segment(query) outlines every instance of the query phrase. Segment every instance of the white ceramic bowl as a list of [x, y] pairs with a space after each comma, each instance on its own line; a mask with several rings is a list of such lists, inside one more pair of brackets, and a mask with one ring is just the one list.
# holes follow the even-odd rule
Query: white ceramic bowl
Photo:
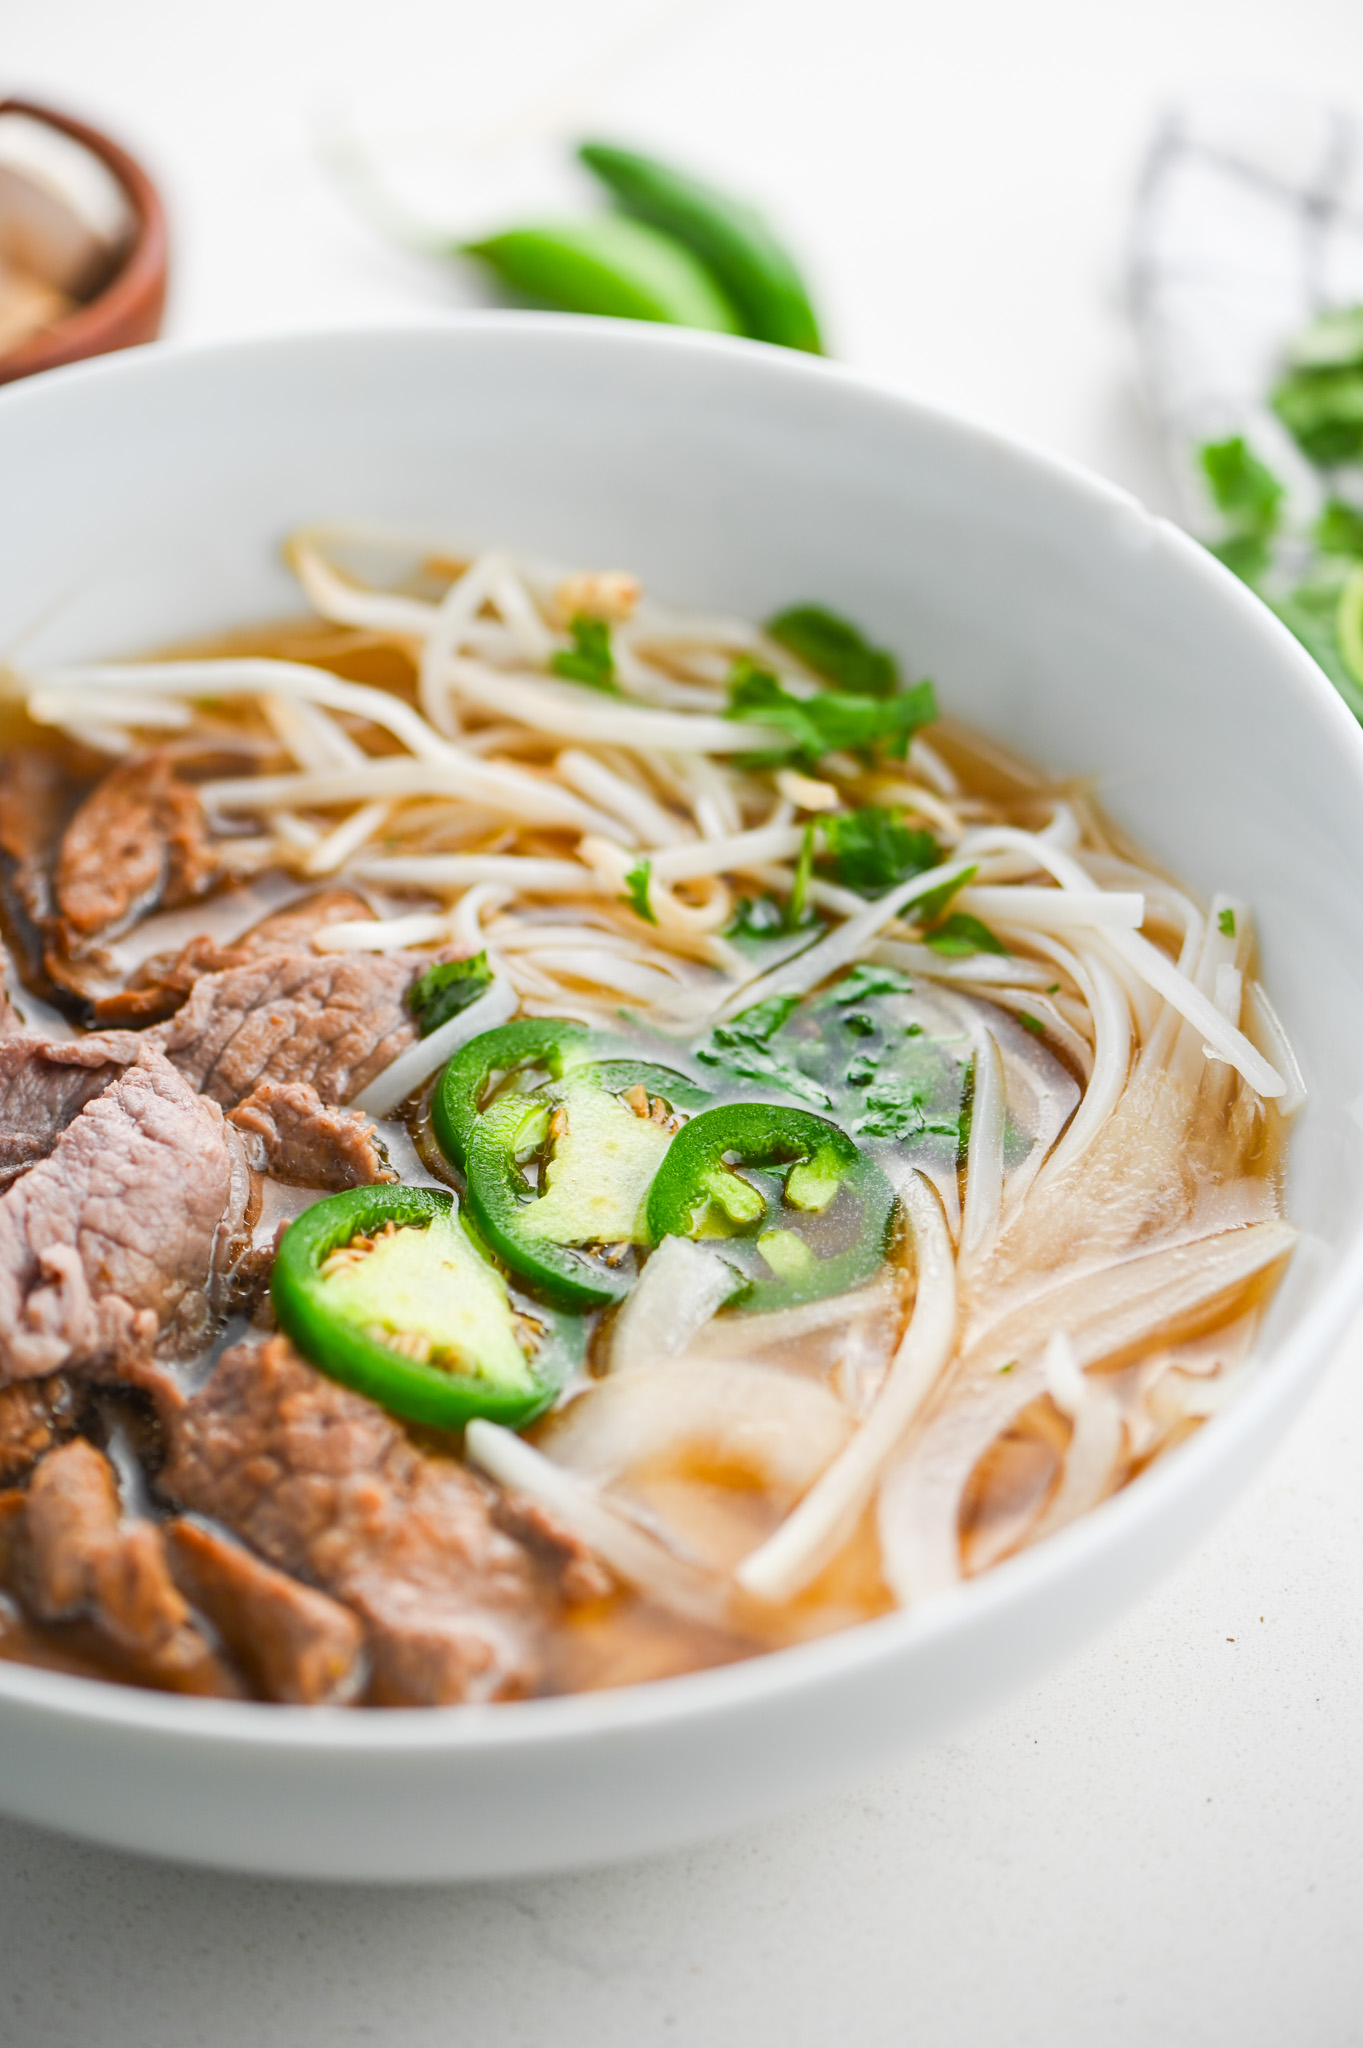
[[784, 601], [817, 597], [847, 612], [937, 680], [944, 703], [1055, 771], [1094, 776], [1116, 819], [1205, 895], [1228, 886], [1252, 900], [1261, 923], [1267, 981], [1295, 1039], [1312, 1093], [1293, 1144], [1290, 1210], [1307, 1234], [1272, 1314], [1258, 1378], [1232, 1410], [1098, 1511], [1035, 1550], [917, 1612], [731, 1668], [613, 1693], [495, 1707], [362, 1714], [176, 1699], [0, 1664], [0, 1807], [108, 1843], [237, 1869], [332, 1878], [409, 1879], [543, 1871], [671, 1846], [811, 1798], [950, 1727], [1042, 1670], [1114, 1615], [1192, 1543], [1274, 1444], [1328, 1357], [1363, 1287], [1363, 891], [1363, 736], [1312, 663], [1263, 607], [1192, 542], [1099, 480], [824, 364], [748, 344], [608, 322], [481, 314], [435, 326], [148, 352], [59, 373], [0, 396], [0, 644], [36, 661], [128, 650], [285, 611], [296, 603], [277, 545], [300, 522], [341, 518], [396, 524], [473, 546], [495, 542], [584, 564], [626, 565], [678, 602], [762, 616]]

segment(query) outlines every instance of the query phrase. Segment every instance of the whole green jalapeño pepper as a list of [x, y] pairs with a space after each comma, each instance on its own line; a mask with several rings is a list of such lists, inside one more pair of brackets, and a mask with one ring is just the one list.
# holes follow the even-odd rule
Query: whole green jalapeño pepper
[[457, 1430], [478, 1416], [518, 1429], [548, 1406], [581, 1356], [586, 1336], [584, 1323], [513, 1297], [504, 1278], [474, 1243], [452, 1195], [435, 1189], [382, 1186], [353, 1189], [315, 1203], [288, 1227], [276, 1259], [270, 1288], [277, 1321], [299, 1350], [320, 1370], [411, 1421]]
[[725, 1239], [724, 1255], [739, 1264], [749, 1284], [736, 1305], [751, 1311], [790, 1307], [853, 1288], [871, 1276], [886, 1258], [896, 1200], [887, 1177], [836, 1124], [805, 1110], [745, 1102], [715, 1107], [692, 1118], [677, 1134], [652, 1185], [647, 1204], [647, 1229], [655, 1242], [668, 1235]]

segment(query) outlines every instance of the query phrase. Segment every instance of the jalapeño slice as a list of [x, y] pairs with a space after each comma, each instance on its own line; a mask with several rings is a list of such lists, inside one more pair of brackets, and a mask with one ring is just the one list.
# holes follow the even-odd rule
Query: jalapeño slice
[[789, 1307], [852, 1289], [870, 1277], [886, 1258], [895, 1205], [894, 1191], [885, 1175], [836, 1124], [805, 1110], [747, 1102], [714, 1107], [692, 1118], [676, 1135], [649, 1192], [646, 1220], [650, 1237], [726, 1238], [725, 1255], [740, 1257], [748, 1284], [736, 1304], [751, 1311]]
[[504, 1278], [477, 1247], [450, 1193], [433, 1189], [383, 1186], [352, 1189], [316, 1203], [288, 1226], [275, 1262], [270, 1290], [279, 1326], [317, 1368], [407, 1419], [444, 1429], [459, 1429], [476, 1416], [521, 1428], [549, 1405], [582, 1354], [586, 1329], [581, 1321], [514, 1298]]
[[[672, 1142], [671, 1110], [709, 1102], [709, 1094], [670, 1069], [632, 1058], [575, 1064], [563, 1079], [527, 1094], [504, 1094], [474, 1118], [465, 1151], [468, 1206], [480, 1232], [509, 1266], [550, 1300], [567, 1309], [602, 1307], [623, 1297], [636, 1277], [631, 1248], [649, 1242], [646, 1196]], [[536, 1187], [525, 1170], [534, 1159], [539, 1174]], [[664, 1121], [653, 1113], [661, 1101]]]
[[585, 1026], [562, 1019], [520, 1019], [476, 1036], [459, 1049], [446, 1066], [431, 1101], [431, 1122], [438, 1145], [456, 1167], [465, 1167], [468, 1143], [493, 1075], [528, 1067], [544, 1068], [552, 1077], [561, 1077], [570, 1066], [590, 1058], [594, 1035]]

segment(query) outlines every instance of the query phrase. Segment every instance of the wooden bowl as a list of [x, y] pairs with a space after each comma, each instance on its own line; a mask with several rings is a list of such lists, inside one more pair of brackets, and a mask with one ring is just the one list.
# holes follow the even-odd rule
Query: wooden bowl
[[112, 278], [90, 299], [50, 327], [28, 337], [0, 355], [0, 384], [69, 363], [155, 340], [162, 323], [167, 282], [168, 248], [164, 209], [154, 184], [139, 164], [108, 136], [76, 119], [20, 98], [0, 99], [0, 113], [19, 113], [52, 127], [81, 144], [109, 168], [126, 193], [136, 222], [128, 248]]

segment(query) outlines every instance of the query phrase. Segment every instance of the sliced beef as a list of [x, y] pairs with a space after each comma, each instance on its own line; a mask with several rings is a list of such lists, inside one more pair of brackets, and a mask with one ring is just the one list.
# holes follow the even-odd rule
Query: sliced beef
[[403, 999], [415, 976], [428, 963], [410, 954], [272, 954], [245, 966], [200, 977], [183, 1009], [150, 1035], [194, 1087], [230, 1109], [265, 1082], [308, 1082], [325, 1102], [346, 1103], [413, 1041], [415, 1031]]
[[356, 1616], [345, 1606], [278, 1570], [227, 1537], [182, 1518], [167, 1524], [164, 1532], [172, 1573], [189, 1600], [211, 1623], [262, 1697], [279, 1702], [309, 1705], [344, 1702], [361, 1689], [367, 1675], [363, 1631]]
[[33, 1032], [0, 1033], [0, 1190], [38, 1160], [48, 1157], [59, 1137], [86, 1103], [102, 1092], [115, 1075], [137, 1059], [141, 1042], [131, 1033], [91, 1034], [67, 1041], [52, 1040]]
[[32, 1618], [44, 1624], [84, 1623], [123, 1674], [162, 1688], [193, 1693], [232, 1694], [240, 1690], [195, 1623], [171, 1575], [162, 1531], [149, 1521], [124, 1521], [114, 1472], [107, 1459], [90, 1444], [78, 1438], [48, 1456], [38, 1468], [23, 1500], [22, 1524], [10, 1541], [10, 1581]]
[[72, 1120], [48, 1158], [33, 1166], [0, 1197], [0, 1381], [47, 1375], [64, 1367], [119, 1368], [161, 1351], [186, 1353], [201, 1348], [211, 1330], [214, 1283], [245, 1223], [250, 1200], [250, 1177], [239, 1140], [216, 1105], [198, 1096], [160, 1054], [143, 1043], [136, 1064], [126, 1068]]
[[124, 990], [97, 1000], [93, 1011], [96, 1024], [139, 1028], [169, 1018], [182, 1006], [197, 980], [206, 973], [222, 973], [273, 953], [310, 953], [313, 932], [335, 922], [372, 919], [374, 912], [357, 896], [342, 888], [316, 893], [268, 917], [224, 947], [207, 937], [195, 938], [177, 954], [158, 954], [144, 961]]
[[37, 1461], [72, 1429], [72, 1397], [67, 1383], [59, 1375], [43, 1381], [22, 1381], [0, 1389], [0, 1484], [7, 1484], [24, 1475]]
[[54, 889], [63, 951], [70, 954], [155, 906], [175, 907], [201, 895], [215, 874], [215, 861], [200, 800], [193, 787], [175, 777], [169, 752], [161, 751], [120, 764], [104, 777], [79, 808], [63, 835], [55, 866]]
[[364, 1624], [373, 1670], [372, 1696], [378, 1704], [443, 1704], [517, 1696], [533, 1689], [540, 1666], [542, 1633], [553, 1603], [528, 1551], [494, 1524], [492, 1491], [454, 1458], [420, 1452], [397, 1423], [367, 1399], [322, 1377], [280, 1337], [262, 1345], [243, 1343], [225, 1353], [202, 1392], [187, 1400], [167, 1388], [162, 1413], [171, 1452], [158, 1482], [171, 1499], [225, 1524], [276, 1566], [322, 1587], [354, 1610]]
[[395, 1181], [398, 1177], [381, 1151], [372, 1122], [357, 1111], [343, 1111], [325, 1105], [309, 1082], [278, 1082], [266, 1080], [229, 1113], [229, 1120], [242, 1135], [251, 1167], [285, 1183], [337, 1191], [359, 1186]]

